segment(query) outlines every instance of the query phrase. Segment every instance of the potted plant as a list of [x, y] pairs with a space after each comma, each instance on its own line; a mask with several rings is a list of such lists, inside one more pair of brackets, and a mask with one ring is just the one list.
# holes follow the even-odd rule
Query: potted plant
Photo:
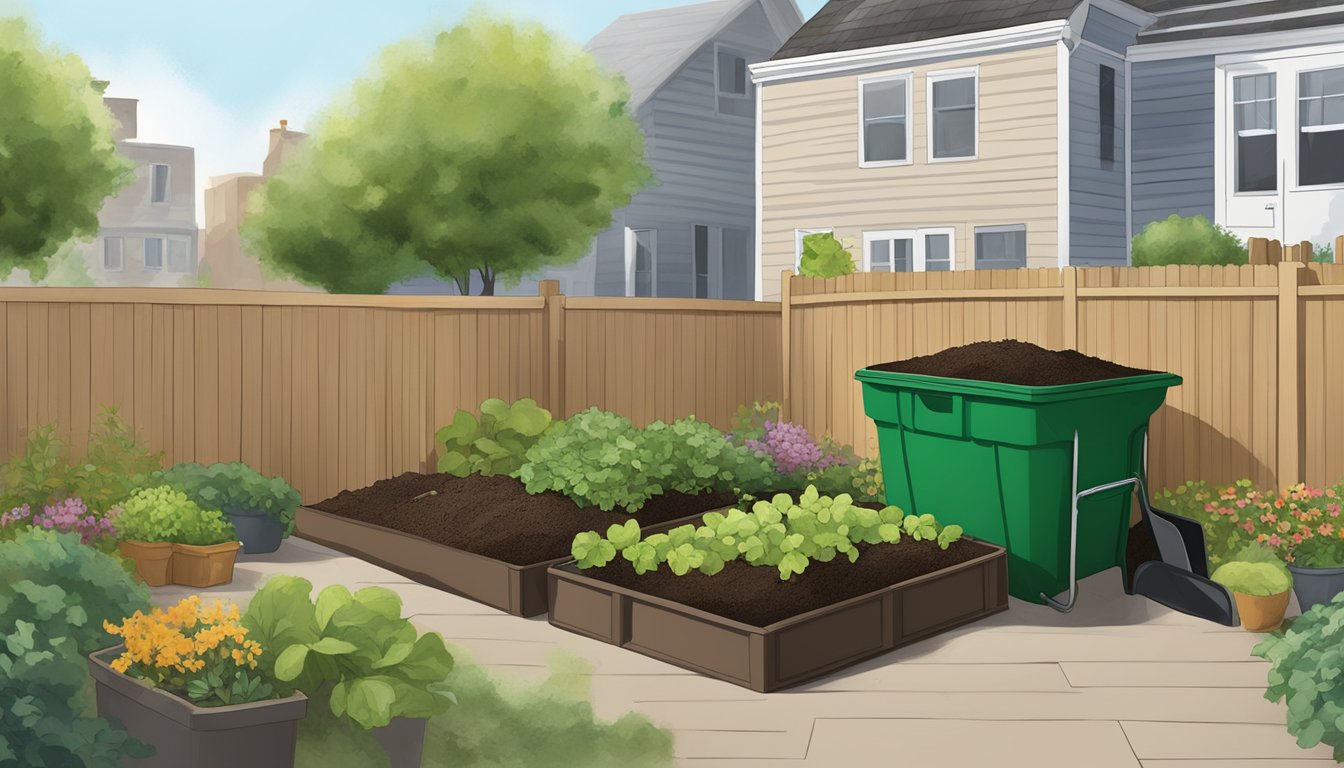
[[1292, 575], [1271, 549], [1253, 543], [1240, 551], [1234, 560], [1219, 567], [1212, 574], [1210, 578], [1232, 590], [1242, 626], [1249, 631], [1262, 632], [1274, 630], [1282, 624], [1293, 582]]
[[275, 652], [262, 660], [263, 671], [271, 673], [282, 691], [297, 690], [326, 703], [337, 717], [345, 717], [371, 732], [389, 756], [390, 768], [418, 768], [423, 750], [426, 719], [446, 710], [456, 700], [443, 684], [452, 667], [452, 658], [438, 633], [420, 634], [408, 619], [401, 617], [402, 601], [393, 591], [372, 586], [353, 593], [338, 584], [323, 589], [314, 602], [310, 597], [313, 584], [302, 578], [277, 575], [268, 580], [253, 598], [242, 621], [252, 637]]
[[1251, 653], [1270, 662], [1265, 698], [1274, 702], [1288, 700], [1286, 723], [1289, 733], [1296, 737], [1299, 746], [1307, 750], [1323, 743], [1333, 748], [1335, 761], [1344, 761], [1344, 721], [1339, 718], [1338, 691], [1338, 665], [1334, 661], [1344, 640], [1344, 598], [1337, 596], [1334, 600], [1313, 607], [1291, 622], [1290, 631], [1274, 633], [1260, 642]]
[[182, 492], [203, 509], [220, 509], [233, 525], [244, 554], [263, 554], [277, 551], [282, 540], [294, 532], [295, 512], [301, 501], [300, 494], [281, 477], [269, 478], [241, 462], [203, 466], [199, 464], [180, 464], [154, 476], [155, 483], [168, 485]]
[[[119, 545], [124, 553], [136, 560], [137, 571], [152, 587], [170, 583], [198, 587], [214, 586], [231, 582], [237, 553], [240, 548], [233, 527], [219, 510], [203, 509], [184, 494], [166, 485], [139, 490], [124, 502], [118, 520], [122, 540]], [[162, 565], [165, 544], [168, 551], [168, 565]]]
[[269, 653], [241, 623], [238, 607], [219, 602], [203, 608], [199, 596], [190, 596], [169, 609], [156, 608], [148, 614], [138, 611], [118, 624], [104, 620], [105, 632], [122, 638], [123, 644], [90, 654], [89, 667], [94, 680], [99, 715], [121, 722], [133, 737], [156, 748], [154, 757], [136, 764], [145, 768], [236, 768], [286, 768], [293, 765], [299, 722], [306, 714], [307, 698], [300, 692], [280, 696], [258, 662]]
[[1285, 507], [1277, 511], [1280, 517], [1290, 522], [1292, 529], [1282, 542], [1288, 551], [1288, 567], [1293, 576], [1293, 590], [1298, 600], [1300, 610], [1304, 612], [1315, 606], [1328, 603], [1344, 589], [1344, 528], [1337, 519], [1341, 513], [1341, 494], [1338, 488], [1319, 489], [1299, 484], [1284, 490]]

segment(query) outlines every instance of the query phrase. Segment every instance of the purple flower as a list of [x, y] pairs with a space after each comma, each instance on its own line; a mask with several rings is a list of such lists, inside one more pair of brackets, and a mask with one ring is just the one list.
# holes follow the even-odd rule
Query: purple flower
[[828, 454], [813, 440], [802, 425], [783, 422], [765, 421], [765, 434], [762, 440], [747, 440], [743, 443], [748, 449], [772, 459], [778, 472], [787, 475], [799, 471], [809, 472], [821, 470], [840, 462], [838, 457]]
[[96, 539], [115, 536], [114, 519], [118, 510], [114, 507], [107, 515], [100, 517], [90, 511], [80, 498], [68, 498], [54, 504], [45, 506], [41, 512], [34, 514], [28, 504], [0, 516], [0, 528], [20, 524], [44, 529], [78, 533], [83, 543], [88, 544]]

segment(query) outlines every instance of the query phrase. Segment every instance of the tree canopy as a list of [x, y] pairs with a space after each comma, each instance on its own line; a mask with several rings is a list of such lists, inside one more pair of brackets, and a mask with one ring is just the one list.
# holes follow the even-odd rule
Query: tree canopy
[[0, 278], [15, 268], [27, 269], [34, 280], [46, 276], [48, 259], [69, 239], [98, 233], [98, 213], [106, 199], [130, 179], [132, 164], [117, 155], [113, 137], [114, 119], [102, 103], [100, 86], [79, 57], [45, 47], [24, 19], [0, 17]]
[[328, 109], [314, 126], [309, 144], [256, 194], [246, 226], [247, 240], [260, 258], [278, 271], [334, 292], [380, 293], [396, 280], [430, 271], [467, 292], [472, 272], [479, 274], [485, 293], [493, 293], [496, 282], [512, 283], [546, 265], [570, 264], [587, 253], [592, 237], [610, 223], [612, 211], [625, 205], [652, 176], [643, 162], [643, 135], [627, 108], [628, 90], [621, 78], [603, 72], [591, 56], [536, 25], [510, 23], [477, 17], [428, 41], [406, 41], [385, 49], [373, 75], [357, 81], [348, 95]]

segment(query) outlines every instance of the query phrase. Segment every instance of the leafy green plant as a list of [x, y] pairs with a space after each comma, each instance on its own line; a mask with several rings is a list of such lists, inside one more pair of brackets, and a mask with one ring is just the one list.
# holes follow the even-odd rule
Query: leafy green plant
[[1335, 259], [1335, 251], [1334, 246], [1328, 243], [1314, 244], [1312, 257], [1312, 261], [1316, 263], [1334, 263]]
[[1219, 265], [1246, 264], [1249, 259], [1246, 247], [1236, 235], [1202, 215], [1187, 217], [1174, 214], [1166, 219], [1149, 223], [1132, 241], [1132, 261], [1134, 266], [1155, 266], [1175, 264]]
[[409, 620], [401, 616], [402, 602], [395, 592], [381, 587], [368, 587], [353, 593], [338, 584], [324, 588], [313, 601], [310, 597], [313, 584], [298, 577], [276, 576], [267, 581], [252, 600], [243, 619], [250, 637], [272, 652], [261, 657], [263, 674], [278, 680], [283, 694], [297, 689], [312, 698], [325, 697], [333, 714], [346, 717], [365, 728], [385, 726], [395, 717], [426, 718], [445, 711], [456, 700], [443, 683], [454, 662], [438, 633], [419, 634]]
[[740, 558], [751, 565], [776, 567], [784, 580], [805, 571], [811, 561], [828, 562], [843, 554], [853, 563], [859, 556], [858, 544], [896, 544], [905, 535], [916, 541], [935, 541], [944, 551], [963, 537], [960, 526], [941, 526], [932, 515], [908, 516], [892, 505], [879, 510], [855, 505], [849, 495], [822, 496], [812, 485], [796, 501], [788, 494], [778, 494], [768, 501], [757, 501], [748, 512], [738, 508], [704, 514], [701, 526], [687, 524], [643, 539], [635, 521], [609, 528], [605, 539], [592, 531], [577, 535], [573, 549], [580, 568], [603, 567], [618, 555], [630, 562], [638, 575], [654, 571], [664, 562], [678, 577], [693, 570], [711, 576], [723, 570], [726, 564]]
[[167, 470], [150, 474], [145, 485], [167, 485], [181, 492], [203, 509], [217, 509], [225, 513], [264, 514], [279, 522], [284, 528], [286, 537], [293, 533], [295, 512], [301, 501], [299, 492], [280, 477], [268, 478], [242, 462], [205, 465], [193, 463], [176, 465]]
[[458, 409], [454, 415], [452, 423], [439, 429], [435, 437], [438, 444], [438, 471], [461, 477], [474, 473], [485, 475], [507, 475], [516, 472], [523, 464], [526, 453], [552, 423], [552, 414], [528, 397], [510, 404], [494, 397], [481, 402], [479, 419], [469, 411]]
[[237, 533], [222, 512], [216, 509], [203, 509], [184, 493], [168, 485], [160, 486], [142, 489], [133, 494], [123, 503], [121, 512], [117, 519], [118, 534], [122, 539], [147, 542], [166, 542], [202, 546], [234, 541]]
[[761, 487], [773, 473], [770, 463], [746, 448], [728, 441], [724, 434], [710, 424], [689, 416], [669, 424], [657, 420], [643, 430], [642, 438], [656, 465], [665, 467], [664, 485], [669, 489], [689, 494]]
[[1274, 550], [1278, 559], [1303, 567], [1344, 567], [1344, 528], [1340, 519], [1344, 512], [1344, 486], [1316, 488], [1299, 483], [1279, 491], [1257, 489], [1249, 479], [1242, 479], [1231, 485], [1215, 487], [1203, 482], [1189, 482], [1154, 495], [1154, 499], [1162, 508], [1200, 522], [1203, 527], [1211, 568], [1238, 558], [1238, 554], [1249, 544], [1259, 544]]
[[1225, 586], [1232, 591], [1254, 596], [1268, 596], [1280, 594], [1292, 588], [1291, 574], [1287, 570], [1265, 562], [1244, 562], [1234, 561], [1222, 565], [1211, 574], [1211, 579]]
[[114, 644], [115, 640], [103, 630], [103, 621], [117, 621], [133, 612], [150, 610], [148, 590], [125, 570], [118, 559], [82, 544], [78, 534], [29, 529], [0, 544], [0, 671], [0, 697], [6, 711], [0, 719], [0, 765], [59, 768], [76, 765], [91, 768], [118, 768], [126, 757], [143, 757], [153, 752], [104, 719], [87, 716], [93, 707], [85, 655]]
[[596, 506], [605, 511], [617, 508], [634, 513], [649, 499], [663, 492], [662, 479], [670, 474], [671, 462], [659, 463], [645, 441], [643, 433], [626, 418], [594, 408], [590, 408], [553, 425], [526, 454], [526, 461], [515, 474], [524, 484], [529, 494], [552, 490], [560, 492], [581, 506]]
[[815, 233], [804, 236], [799, 266], [799, 274], [808, 277], [828, 278], [850, 274], [856, 271], [853, 256], [839, 240], [831, 233]]
[[1287, 730], [1297, 738], [1298, 746], [1307, 749], [1323, 743], [1332, 747], [1336, 762], [1344, 762], [1344, 686], [1340, 685], [1340, 676], [1344, 669], [1344, 592], [1331, 602], [1315, 606], [1291, 622], [1286, 629], [1274, 633], [1255, 646], [1251, 653], [1270, 662], [1265, 698], [1271, 702], [1287, 701]]

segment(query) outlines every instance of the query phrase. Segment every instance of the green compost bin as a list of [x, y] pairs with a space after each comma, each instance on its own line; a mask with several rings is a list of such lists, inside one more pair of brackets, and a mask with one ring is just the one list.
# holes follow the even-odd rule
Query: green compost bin
[[[862, 383], [865, 414], [876, 423], [887, 502], [913, 514], [934, 514], [941, 522], [960, 524], [968, 534], [1007, 548], [1010, 595], [1043, 604], [1042, 594], [1056, 596], [1069, 588], [1073, 434], [1079, 437], [1078, 487], [1079, 491], [1134, 476], [1142, 470], [1144, 440], [1150, 417], [1164, 401], [1167, 389], [1183, 381], [1177, 374], [1157, 373], [1060, 386], [1028, 386], [862, 369], [854, 377]], [[1080, 499], [1077, 553], [1078, 579], [1118, 566], [1124, 567], [1131, 501], [1130, 489], [1122, 488]]]

